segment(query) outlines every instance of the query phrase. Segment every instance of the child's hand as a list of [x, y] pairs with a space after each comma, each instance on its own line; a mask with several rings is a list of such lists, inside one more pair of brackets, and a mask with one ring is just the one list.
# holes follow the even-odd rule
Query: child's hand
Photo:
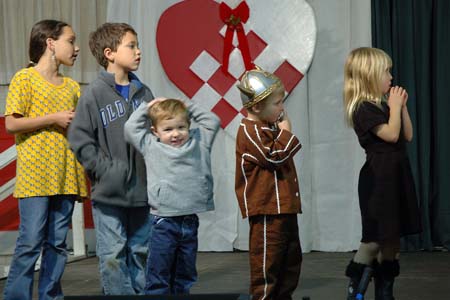
[[52, 115], [53, 121], [54, 124], [64, 129], [65, 129], [69, 126], [73, 119], [75, 115], [75, 112], [72, 110], [68, 110], [70, 111], [63, 111], [55, 113]]
[[287, 114], [284, 110], [280, 116], [279, 120], [277, 124], [279, 129], [283, 129], [289, 131], [291, 131], [291, 126], [290, 119], [289, 119]]
[[390, 95], [389, 93], [388, 103], [389, 107], [403, 107], [404, 104], [406, 104], [406, 100], [408, 96], [406, 92], [406, 90], [401, 87], [397, 86], [390, 88]]
[[403, 103], [403, 108], [406, 108], [406, 106], [408, 99], [408, 95], [405, 89], [405, 95]]
[[156, 104], [163, 101], [167, 99], [167, 98], [162, 97], [158, 97], [156, 98], [155, 98], [148, 103], [147, 107], [150, 108], [155, 104]]

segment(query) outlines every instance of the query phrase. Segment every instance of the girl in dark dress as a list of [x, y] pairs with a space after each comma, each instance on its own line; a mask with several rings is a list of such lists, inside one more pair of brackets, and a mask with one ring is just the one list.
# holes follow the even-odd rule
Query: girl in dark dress
[[347, 300], [362, 299], [372, 276], [375, 280], [375, 300], [393, 300], [393, 288], [394, 278], [399, 275], [399, 263], [398, 258], [401, 236], [420, 232], [420, 218], [414, 183], [404, 143], [411, 141], [413, 136], [413, 128], [406, 104], [408, 97], [406, 90], [399, 86], [391, 87], [392, 77], [390, 73], [392, 62], [389, 56], [378, 48], [357, 48], [350, 53], [345, 64], [344, 83], [344, 96], [345, 114], [348, 124], [354, 128], [361, 146], [366, 151], [366, 161], [360, 172], [358, 190], [362, 224], [362, 234], [361, 245], [346, 269], [346, 274], [350, 279]]

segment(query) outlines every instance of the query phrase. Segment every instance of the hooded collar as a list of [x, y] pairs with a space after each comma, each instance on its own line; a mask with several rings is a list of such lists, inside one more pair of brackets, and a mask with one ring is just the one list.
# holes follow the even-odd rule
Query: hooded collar
[[[101, 70], [100, 73], [99, 77], [110, 86], [114, 88], [115, 88], [116, 84], [116, 81], [114, 77], [114, 73], [110, 73], [104, 70]], [[142, 88], [142, 83], [139, 79], [134, 73], [130, 72], [128, 74], [128, 78], [130, 81], [130, 85], [135, 87], [135, 90], [140, 90], [138, 89]]]
[[[130, 82], [130, 93], [133, 94], [137, 91], [142, 88], [143, 85], [139, 79], [134, 73], [130, 72], [129, 71], [128, 75]], [[101, 79], [114, 89], [116, 84], [115, 81], [114, 73], [107, 72], [106, 70], [101, 70], [99, 76], [100, 80]]]

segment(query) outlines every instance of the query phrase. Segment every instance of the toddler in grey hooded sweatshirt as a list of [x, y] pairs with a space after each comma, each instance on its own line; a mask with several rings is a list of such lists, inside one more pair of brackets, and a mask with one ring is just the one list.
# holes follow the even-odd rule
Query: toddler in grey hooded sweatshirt
[[[198, 245], [198, 213], [214, 210], [213, 191], [213, 183], [210, 154], [214, 138], [219, 128], [219, 120], [213, 113], [205, 111], [193, 103], [186, 105], [180, 100], [159, 98], [148, 103], [142, 103], [125, 124], [125, 137], [144, 157], [147, 173], [147, 191], [151, 214], [152, 228], [149, 233], [149, 253], [147, 263], [145, 295], [188, 294], [190, 289], [197, 279], [196, 264], [196, 257]], [[189, 127], [192, 118], [199, 126], [194, 129]]]
[[[183, 145], [174, 145], [163, 143], [157, 135], [156, 129], [149, 117], [149, 108], [165, 101], [179, 101], [181, 100], [159, 98], [149, 103], [142, 103], [125, 124], [125, 139], [135, 147], [143, 156], [146, 164], [148, 201], [153, 215], [169, 217], [192, 214], [214, 210], [213, 193], [213, 180], [211, 170], [210, 152], [216, 134], [220, 126], [220, 119], [211, 112], [204, 110], [197, 105], [191, 102], [187, 104], [188, 117], [198, 124], [198, 128], [189, 128], [190, 119], [188, 121], [188, 136]], [[163, 119], [174, 117], [166, 113]]]

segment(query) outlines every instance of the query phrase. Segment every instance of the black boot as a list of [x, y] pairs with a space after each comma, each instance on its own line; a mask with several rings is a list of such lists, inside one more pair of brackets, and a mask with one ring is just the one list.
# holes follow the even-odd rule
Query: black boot
[[384, 261], [379, 264], [376, 269], [374, 277], [375, 279], [375, 300], [395, 300], [393, 295], [393, 291], [394, 279], [399, 275], [400, 271], [399, 260], [395, 260], [393, 261]]
[[[365, 264], [355, 263], [352, 259], [346, 269], [346, 276], [350, 278], [348, 287], [347, 300], [364, 299], [360, 297], [363, 297], [371, 278], [373, 270], [372, 266], [366, 265]], [[360, 295], [358, 299], [357, 297], [358, 293]]]

